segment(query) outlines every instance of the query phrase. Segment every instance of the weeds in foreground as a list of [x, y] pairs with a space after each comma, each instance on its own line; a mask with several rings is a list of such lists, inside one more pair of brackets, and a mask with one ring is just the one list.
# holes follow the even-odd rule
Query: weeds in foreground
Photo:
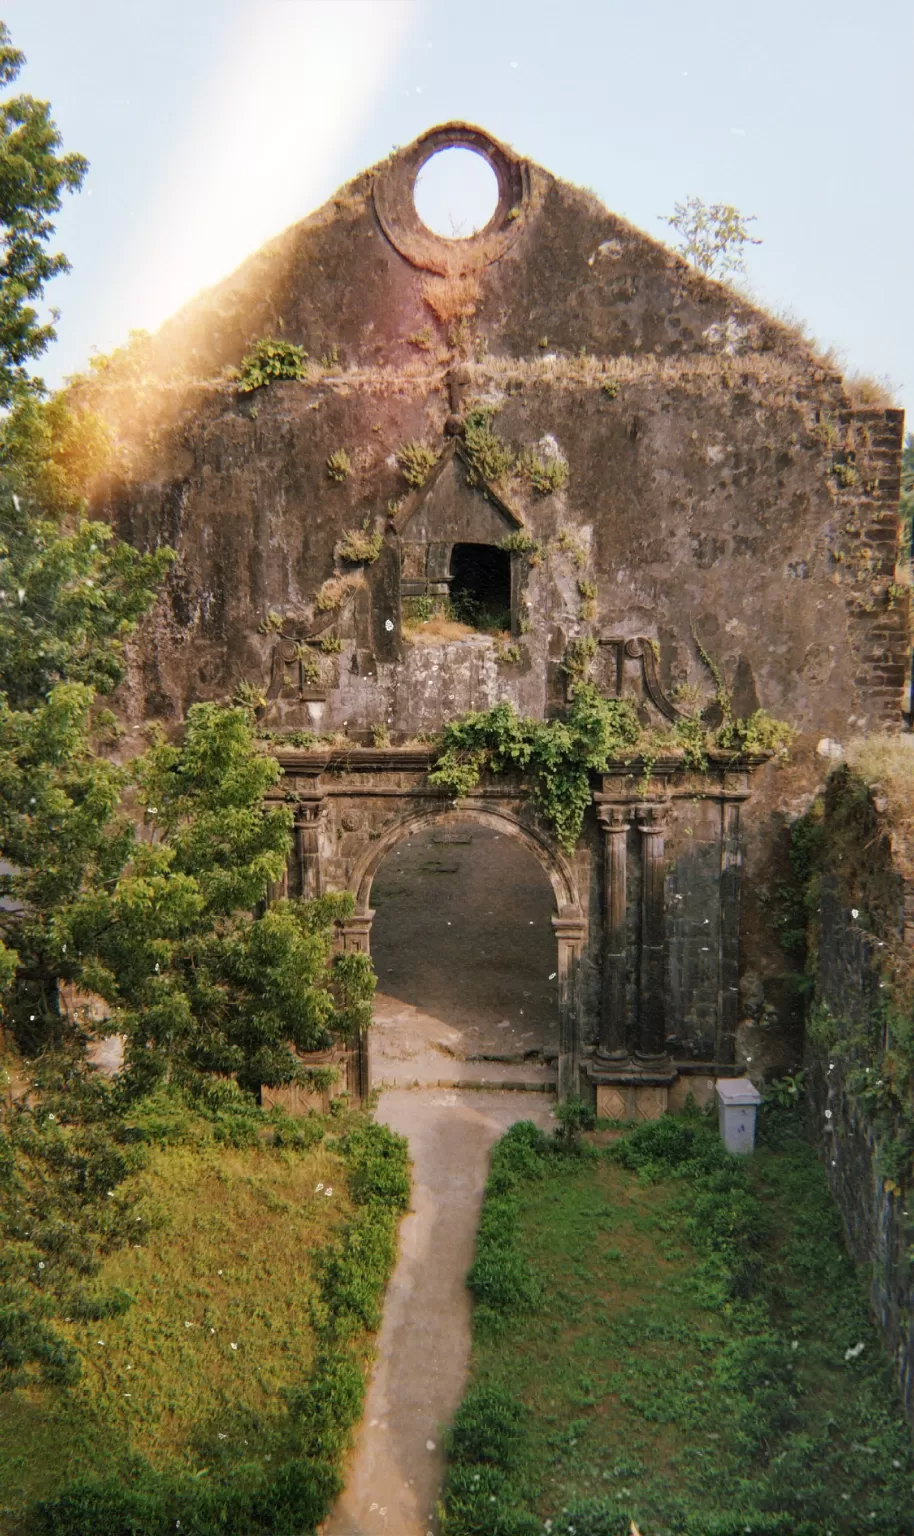
[[894, 1536], [914, 1529], [914, 1455], [891, 1374], [868, 1314], [864, 1286], [842, 1247], [838, 1218], [816, 1157], [798, 1129], [800, 1111], [772, 1104], [764, 1108], [760, 1148], [750, 1161], [728, 1157], [711, 1122], [695, 1112], [638, 1127], [604, 1152], [570, 1158], [531, 1125], [514, 1126], [495, 1150], [471, 1284], [476, 1298], [471, 1386], [451, 1430], [442, 1517], [445, 1536], [540, 1536], [544, 1529], [585, 1536], [624, 1536], [632, 1519], [646, 1536], [741, 1536], [748, 1526], [758, 1536], [852, 1536], [864, 1529]]
[[[88, 1203], [110, 1221], [114, 1211], [141, 1218], [115, 1253], [95, 1239], [96, 1221], [78, 1227], [90, 1282], [82, 1308], [67, 1274], [55, 1281], [62, 1320], [55, 1325], [80, 1370], [61, 1381], [7, 1394], [4, 1403], [4, 1489], [0, 1528], [51, 1536], [160, 1536], [178, 1529], [204, 1536], [301, 1536], [324, 1517], [341, 1484], [337, 1467], [361, 1411], [369, 1346], [395, 1252], [397, 1221], [409, 1198], [408, 1158], [403, 1140], [355, 1115], [299, 1121], [240, 1102], [208, 1114], [173, 1093], [164, 1093], [95, 1119], [98, 1146], [111, 1142], [106, 1166], [84, 1158], [84, 1131], [70, 1126], [53, 1134], [73, 1144], [68, 1169], [81, 1157], [91, 1176]], [[59, 1211], [70, 1213], [72, 1178], [64, 1169]], [[44, 1202], [58, 1163], [44, 1158]], [[126, 1173], [116, 1162], [119, 1147], [132, 1157]], [[13, 1203], [24, 1225], [28, 1215], [20, 1196]], [[43, 1120], [59, 1112], [43, 1104]]]

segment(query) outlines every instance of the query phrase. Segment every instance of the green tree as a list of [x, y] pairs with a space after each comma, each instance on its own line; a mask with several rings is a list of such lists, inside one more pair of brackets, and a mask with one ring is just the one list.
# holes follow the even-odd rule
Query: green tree
[[[85, 517], [85, 499], [93, 479], [108, 461], [112, 446], [102, 422], [63, 394], [44, 400], [42, 382], [29, 376], [26, 365], [43, 351], [54, 334], [51, 325], [40, 325], [33, 305], [49, 279], [67, 267], [66, 258], [46, 250], [64, 189], [78, 189], [87, 165], [80, 155], [64, 155], [47, 105], [21, 96], [0, 105], [0, 222], [4, 231], [0, 264], [0, 406], [8, 407], [0, 422], [0, 861], [0, 984], [16, 983], [12, 1012], [34, 1042], [57, 1011], [57, 963], [55, 931], [60, 913], [85, 885], [110, 877], [123, 851], [126, 832], [115, 816], [125, 775], [97, 752], [111, 721], [98, 707], [97, 695], [110, 693], [124, 675], [124, 643], [150, 606], [171, 557], [167, 550], [143, 555], [117, 540], [108, 526]], [[0, 23], [0, 81], [14, 80], [23, 61]]]
[[345, 893], [313, 902], [281, 900], [252, 915], [284, 872], [290, 850], [292, 815], [287, 805], [266, 800], [282, 772], [255, 740], [248, 710], [200, 703], [190, 710], [180, 746], [160, 738], [133, 769], [144, 820], [115, 879], [87, 890], [68, 909], [56, 931], [69, 955], [78, 956], [83, 980], [111, 1003], [128, 1038], [128, 1069], [139, 1089], [163, 1077], [193, 1086], [211, 1076], [234, 1078], [242, 1089], [256, 1093], [261, 1084], [287, 1083], [302, 1072], [293, 1052], [320, 1049], [368, 1024], [374, 977], [368, 956], [334, 954], [335, 923], [352, 912], [352, 897]]
[[[53, 217], [60, 209], [64, 192], [80, 188], [89, 164], [79, 153], [60, 154], [62, 139], [50, 116], [49, 104], [21, 94], [0, 103], [0, 358], [0, 407], [7, 407], [23, 395], [43, 393], [41, 381], [29, 375], [27, 364], [42, 354], [55, 335], [53, 321], [41, 323], [35, 304], [42, 299], [47, 282], [70, 267], [64, 254], [48, 252], [47, 244], [55, 229]], [[12, 46], [7, 26], [0, 22], [0, 85], [7, 86], [16, 80], [25, 61], [21, 52]]]
[[698, 270], [707, 276], [719, 279], [744, 271], [745, 245], [763, 243], [749, 234], [748, 225], [756, 220], [755, 216], [745, 216], [732, 205], [720, 204], [707, 205], [698, 197], [690, 196], [684, 202], [675, 204], [673, 215], [663, 216], [663, 220], [677, 232], [679, 239], [676, 249]]
[[[67, 1042], [59, 1001], [61, 981], [102, 994], [129, 1038], [130, 1072], [139, 1087], [163, 1076], [184, 1081], [231, 1077], [248, 1092], [299, 1074], [295, 1049], [309, 1051], [367, 1024], [374, 981], [368, 957], [334, 954], [335, 924], [352, 909], [349, 896], [267, 905], [270, 888], [283, 874], [291, 844], [291, 812], [282, 801], [265, 802], [281, 771], [255, 740], [249, 711], [204, 704], [191, 709], [180, 745], [161, 737], [127, 768], [113, 761], [116, 721], [103, 702], [125, 677], [125, 644], [153, 603], [173, 556], [167, 548], [141, 554], [86, 514], [87, 498], [115, 453], [107, 427], [90, 408], [94, 392], [78, 385], [49, 398], [24, 369], [53, 333], [38, 326], [26, 302], [66, 262], [44, 252], [63, 187], [78, 186], [85, 168], [81, 157], [58, 158], [59, 139], [45, 106], [24, 99], [6, 104], [0, 158], [0, 208], [11, 234], [5, 243], [16, 262], [0, 263], [0, 399], [12, 404], [0, 423], [0, 989], [19, 1044], [32, 1052]], [[23, 62], [1, 29], [0, 72], [9, 81]]]

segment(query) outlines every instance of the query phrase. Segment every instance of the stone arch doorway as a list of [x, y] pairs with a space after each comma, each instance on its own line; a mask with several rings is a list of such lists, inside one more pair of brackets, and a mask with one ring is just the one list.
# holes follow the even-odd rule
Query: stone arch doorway
[[[403, 1043], [414, 1056], [422, 1055], [425, 1040], [440, 1052], [441, 1078], [461, 1078], [460, 1062], [473, 1057], [508, 1057], [518, 1066], [526, 1060], [557, 1063], [560, 1095], [576, 1088], [576, 1059], [579, 1034], [577, 972], [585, 931], [572, 869], [559, 851], [506, 810], [464, 801], [461, 805], [416, 813], [388, 828], [352, 875], [357, 911], [346, 927], [345, 943], [371, 952], [379, 978], [377, 1056], [381, 1059], [397, 1022], [411, 1038]], [[384, 1076], [385, 1060], [372, 1060], [371, 1031], [355, 1050], [350, 1079], [362, 1095]], [[411, 1076], [407, 1064], [399, 1078], [437, 1081], [432, 1058]], [[483, 1074], [498, 1077], [498, 1062]]]

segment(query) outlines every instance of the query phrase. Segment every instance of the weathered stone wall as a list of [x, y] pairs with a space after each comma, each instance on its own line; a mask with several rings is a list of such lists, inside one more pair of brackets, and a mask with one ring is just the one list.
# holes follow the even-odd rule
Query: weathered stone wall
[[[787, 815], [804, 804], [820, 777], [816, 740], [898, 721], [907, 663], [907, 591], [894, 587], [902, 413], [856, 408], [840, 377], [787, 329], [576, 190], [471, 129], [443, 129], [366, 173], [165, 326], [121, 384], [115, 368], [97, 401], [116, 428], [122, 468], [99, 493], [98, 508], [137, 546], [171, 543], [179, 555], [166, 591], [135, 652], [122, 712], [137, 731], [150, 717], [177, 724], [195, 699], [229, 697], [241, 683], [267, 695], [264, 728], [336, 734], [363, 745], [385, 733], [398, 745], [464, 712], [507, 700], [539, 719], [563, 707], [570, 646], [597, 641], [593, 675], [606, 692], [631, 694], [652, 719], [646, 658], [657, 654], [656, 687], [711, 687], [698, 642], [724, 675], [740, 714], [762, 705], [800, 730], [791, 768], [759, 772], [739, 821], [746, 878], [738, 910], [747, 987], [742, 1016], [790, 1021], [792, 1005], [764, 902], [776, 883]], [[403, 626], [403, 601], [419, 580], [444, 575], [452, 544], [521, 531], [540, 547], [534, 557], [512, 554], [512, 646], [478, 634], [419, 644]], [[498, 172], [502, 198], [491, 226], [471, 241], [439, 241], [417, 226], [410, 180], [430, 147], [465, 141], [488, 156]], [[567, 483], [544, 495], [521, 473], [489, 485], [467, 472], [464, 438], [468, 413], [481, 406], [510, 447], [567, 466]], [[281, 335], [308, 350], [309, 376], [243, 395], [229, 373], [263, 334]], [[680, 933], [708, 916], [691, 912], [681, 889], [683, 916], [666, 958], [672, 1013], [692, 1040], [710, 1040], [698, 960], [682, 958]], [[342, 535], [366, 523], [384, 535], [377, 562], [349, 568], [336, 551]], [[415, 440], [440, 457], [425, 487], [408, 487], [397, 454]], [[606, 962], [596, 947], [581, 973], [593, 1018]], [[345, 450], [352, 472], [335, 481], [327, 459]], [[602, 877], [595, 862], [590, 874], [592, 912], [600, 912]]]
[[909, 1419], [914, 1424], [914, 1214], [908, 1191], [886, 1177], [879, 1150], [893, 1130], [897, 1112], [879, 1106], [885, 1022], [880, 993], [891, 970], [879, 963], [887, 948], [914, 937], [914, 880], [895, 866], [891, 836], [870, 795], [855, 777], [842, 772], [830, 779], [826, 795], [823, 862], [815, 934], [817, 948], [816, 1003], [831, 1014], [842, 1046], [831, 1051], [813, 1038], [807, 1045], [810, 1110], [833, 1194], [842, 1216], [851, 1253], [869, 1272], [870, 1301], [896, 1369]]
[[[367, 517], [383, 527], [389, 505], [407, 492], [395, 458], [399, 446], [417, 438], [441, 451], [449, 404], [442, 375], [282, 383], [245, 398], [228, 385], [199, 388], [186, 406], [187, 419], [159, 444], [155, 470], [111, 491], [106, 506], [123, 536], [140, 545], [170, 542], [181, 556], [162, 605], [147, 633], [130, 700], [136, 717], [180, 718], [193, 698], [223, 696], [243, 679], [268, 689], [277, 637], [259, 631], [271, 610], [284, 617], [292, 633], [338, 632], [345, 648], [327, 671], [327, 700], [281, 712], [285, 727], [364, 731], [379, 723], [402, 735], [437, 728], [457, 710], [510, 698], [525, 712], [542, 715], [564, 689], [557, 671], [571, 639], [644, 635], [658, 643], [664, 684], [706, 683], [692, 631], [725, 672], [742, 712], [762, 705], [811, 733], [841, 735], [849, 719], [869, 727], [897, 717], [905, 674], [905, 615], [888, 591], [895, 564], [896, 516], [890, 480], [870, 491], [837, 485], [815, 416], [840, 406], [833, 386], [804, 399], [736, 364], [677, 381], [650, 367], [610, 401], [595, 376], [497, 373], [481, 364], [465, 368], [464, 396], [498, 406], [497, 429], [512, 445], [535, 448], [547, 438], [569, 465], [568, 487], [548, 497], [514, 486], [512, 499], [524, 526], [545, 548], [541, 565], [523, 564], [518, 604], [527, 617], [518, 662], [499, 662], [492, 639], [418, 647], [401, 634], [398, 537], [390, 531], [380, 560], [362, 572], [364, 583], [338, 610], [323, 616], [314, 607], [316, 592], [335, 573], [334, 545]], [[901, 446], [901, 413], [844, 412], [847, 431], [868, 429], [873, 477]], [[328, 480], [327, 458], [341, 448], [349, 453], [355, 472], [340, 485]], [[594, 616], [584, 619], [578, 583], [584, 577], [597, 585]]]

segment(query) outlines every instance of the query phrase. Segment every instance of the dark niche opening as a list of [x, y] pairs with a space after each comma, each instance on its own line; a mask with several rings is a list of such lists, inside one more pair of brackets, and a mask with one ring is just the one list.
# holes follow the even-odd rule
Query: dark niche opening
[[454, 545], [451, 557], [450, 598], [453, 618], [483, 632], [505, 631], [511, 629], [511, 560], [509, 552], [487, 544], [464, 543]]

